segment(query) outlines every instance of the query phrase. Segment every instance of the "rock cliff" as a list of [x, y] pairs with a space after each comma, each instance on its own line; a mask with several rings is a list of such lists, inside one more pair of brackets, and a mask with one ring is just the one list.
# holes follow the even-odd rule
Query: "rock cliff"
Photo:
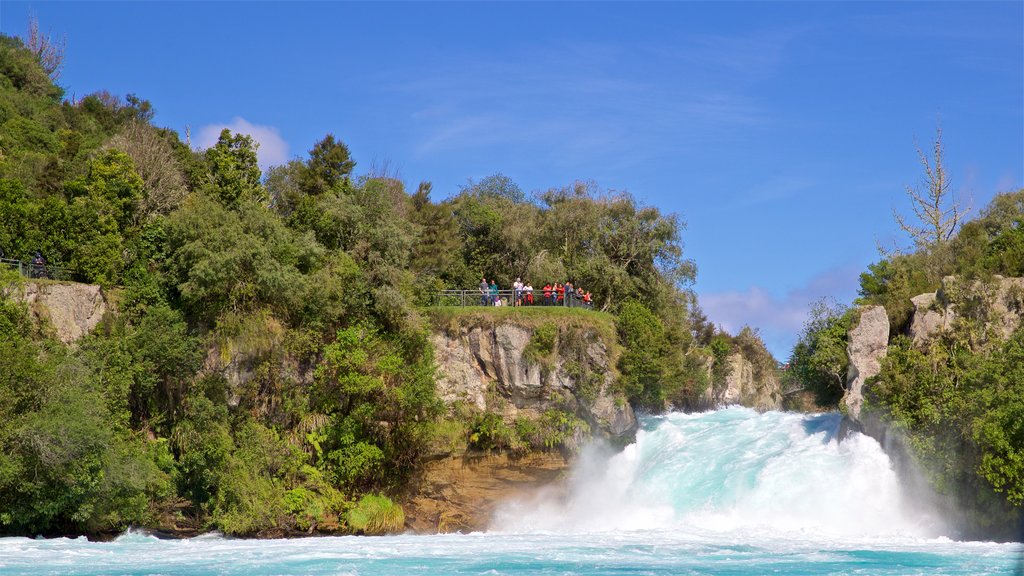
[[52, 327], [55, 337], [65, 344], [72, 344], [95, 328], [109, 308], [107, 300], [100, 286], [87, 284], [47, 282], [26, 282], [21, 286], [7, 289], [11, 297], [27, 304], [32, 315], [36, 320]]
[[520, 414], [536, 416], [551, 408], [568, 409], [589, 423], [595, 433], [610, 439], [626, 438], [636, 428], [636, 418], [624, 396], [614, 390], [614, 359], [610, 357], [608, 345], [592, 329], [561, 330], [549, 351], [536, 343], [537, 327], [505, 322], [494, 325], [478, 325], [461, 328], [455, 333], [445, 332], [434, 333], [431, 338], [438, 367], [437, 393], [446, 403], [463, 402], [481, 411], [497, 413], [511, 419]]
[[760, 411], [781, 410], [783, 400], [782, 389], [774, 371], [765, 371], [758, 375], [752, 362], [740, 352], [735, 352], [726, 359], [728, 367], [724, 387], [716, 390], [709, 388], [705, 395], [709, 408], [740, 404]]
[[[934, 461], [924, 460], [901, 429], [890, 425], [887, 408], [877, 403], [863, 404], [866, 380], [878, 374], [882, 360], [888, 352], [889, 325], [884, 308], [879, 305], [861, 308], [859, 324], [848, 333], [849, 369], [846, 394], [842, 401], [845, 412], [842, 435], [851, 430], [858, 430], [878, 441], [890, 458], [894, 469], [901, 479], [901, 489], [924, 510], [937, 511], [937, 517], [949, 519], [961, 537], [976, 539], [1016, 539], [1024, 520], [1019, 510], [998, 499], [978, 485], [975, 477], [969, 475], [958, 478], [945, 472], [936, 472]], [[964, 281], [948, 275], [937, 292], [922, 294], [911, 299], [915, 308], [907, 333], [914, 347], [926, 355], [935, 351], [930, 348], [944, 332], [954, 330], [960, 335], [969, 334], [971, 346], [985, 347], [1009, 337], [1020, 324], [1024, 309], [1024, 279], [996, 277], [989, 280]], [[946, 477], [941, 497], [934, 489], [930, 474]], [[956, 445], [967, 454], [976, 448], [966, 441]]]
[[428, 462], [419, 476], [416, 493], [402, 504], [407, 518], [406, 527], [418, 533], [483, 531], [487, 528], [496, 506], [501, 502], [557, 482], [568, 468], [568, 462], [557, 452], [533, 452], [520, 457], [514, 457], [508, 454], [480, 454], [449, 457]]
[[[538, 419], [546, 410], [568, 411], [589, 424], [592, 435], [615, 442], [629, 442], [637, 426], [636, 418], [624, 395], [614, 390], [616, 343], [603, 337], [599, 329], [585, 325], [557, 325], [540, 321], [462, 319], [454, 325], [434, 332], [431, 339], [438, 368], [437, 394], [448, 406], [501, 415], [508, 424], [521, 417]], [[406, 508], [407, 527], [418, 532], [472, 531], [485, 529], [497, 504], [522, 492], [555, 482], [569, 468], [568, 456], [560, 451], [535, 451], [518, 454], [457, 450], [438, 451], [427, 461], [402, 505]]]

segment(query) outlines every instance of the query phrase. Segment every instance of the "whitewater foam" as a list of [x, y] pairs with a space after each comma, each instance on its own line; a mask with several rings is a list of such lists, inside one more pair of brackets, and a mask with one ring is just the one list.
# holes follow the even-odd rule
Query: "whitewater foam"
[[875, 576], [1019, 576], [1024, 573], [1024, 545], [953, 541], [945, 537], [933, 538], [933, 523], [906, 501], [886, 456], [872, 439], [858, 435], [837, 443], [838, 415], [761, 414], [736, 408], [707, 413], [644, 418], [636, 443], [617, 453], [597, 445], [586, 448], [563, 491], [553, 487], [532, 499], [511, 503], [500, 511], [492, 533], [373, 537], [325, 537], [291, 540], [235, 540], [212, 534], [188, 540], [164, 540], [132, 531], [108, 543], [71, 539], [0, 538], [0, 576], [116, 574], [130, 576], [161, 574], [184, 576], [355, 575], [515, 575], [568, 574], [602, 576], [644, 573], [659, 576], [710, 574], [871, 574]]
[[675, 413], [645, 419], [634, 443], [615, 455], [602, 446], [589, 446], [580, 456], [564, 491], [545, 491], [529, 499], [507, 503], [498, 509], [491, 528], [501, 531], [594, 532], [609, 531], [675, 529], [717, 532], [790, 533], [801, 536], [888, 536], [937, 537], [943, 528], [936, 518], [905, 498], [888, 457], [874, 440], [858, 433], [838, 442], [839, 414], [806, 415], [776, 412], [761, 413], [738, 407], [698, 414]]

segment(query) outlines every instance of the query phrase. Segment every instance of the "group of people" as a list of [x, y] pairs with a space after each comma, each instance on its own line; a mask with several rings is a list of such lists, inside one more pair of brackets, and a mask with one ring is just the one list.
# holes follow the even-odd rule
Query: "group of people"
[[510, 302], [502, 298], [496, 280], [492, 279], [490, 283], [483, 277], [479, 286], [482, 306], [521, 306], [544, 305], [577, 306], [581, 307], [592, 308], [593, 302], [591, 293], [580, 287], [574, 286], [572, 282], [547, 284], [542, 288], [535, 290], [531, 283], [523, 283], [519, 277], [513, 284]]

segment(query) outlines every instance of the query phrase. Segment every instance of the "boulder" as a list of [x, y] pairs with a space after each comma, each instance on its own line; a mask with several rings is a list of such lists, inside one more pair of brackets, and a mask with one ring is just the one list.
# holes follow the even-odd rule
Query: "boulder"
[[914, 309], [909, 330], [909, 335], [915, 347], [922, 347], [934, 335], [947, 327], [952, 315], [946, 311], [939, 301], [937, 293], [925, 293], [911, 299]]
[[866, 380], [878, 374], [881, 367], [881, 360], [886, 355], [890, 328], [885, 308], [881, 306], [867, 306], [861, 308], [858, 325], [850, 331], [847, 346], [849, 365], [847, 377], [847, 391], [843, 400], [848, 415], [855, 420], [859, 418], [863, 400], [863, 387]]

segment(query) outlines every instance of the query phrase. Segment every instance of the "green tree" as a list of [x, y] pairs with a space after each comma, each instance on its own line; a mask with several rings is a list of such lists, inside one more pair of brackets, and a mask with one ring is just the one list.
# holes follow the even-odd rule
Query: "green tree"
[[311, 238], [288, 229], [276, 216], [261, 205], [243, 200], [233, 211], [203, 194], [189, 198], [181, 208], [170, 216], [167, 223], [168, 263], [169, 274], [188, 310], [197, 317], [211, 319], [224, 310], [245, 311], [268, 305], [288, 319], [302, 310], [302, 298], [306, 291], [307, 273], [316, 269], [324, 256], [323, 248]]
[[846, 350], [848, 334], [856, 318], [856, 310], [822, 299], [813, 304], [798, 341], [793, 350], [789, 363], [788, 377], [794, 379], [799, 387], [812, 391], [819, 406], [828, 407], [836, 406], [846, 390], [846, 378], [849, 362]]
[[349, 177], [355, 167], [355, 163], [351, 156], [347, 146], [331, 134], [327, 134], [324, 138], [314, 144], [304, 170], [300, 174], [300, 186], [308, 194], [316, 196], [334, 189]]
[[269, 201], [261, 182], [261, 174], [258, 164], [256, 152], [258, 145], [248, 134], [232, 134], [230, 130], [223, 129], [216, 144], [206, 151], [205, 156], [209, 172], [209, 184], [211, 192], [230, 208], [235, 208], [245, 201], [250, 201], [265, 204]]
[[624, 350], [620, 358], [619, 365], [622, 375], [622, 383], [627, 394], [633, 404], [647, 410], [659, 411], [664, 409], [665, 401], [670, 391], [665, 389], [665, 368], [662, 361], [665, 344], [664, 329], [659, 319], [641, 303], [634, 301], [628, 301], [621, 306], [616, 324]]

